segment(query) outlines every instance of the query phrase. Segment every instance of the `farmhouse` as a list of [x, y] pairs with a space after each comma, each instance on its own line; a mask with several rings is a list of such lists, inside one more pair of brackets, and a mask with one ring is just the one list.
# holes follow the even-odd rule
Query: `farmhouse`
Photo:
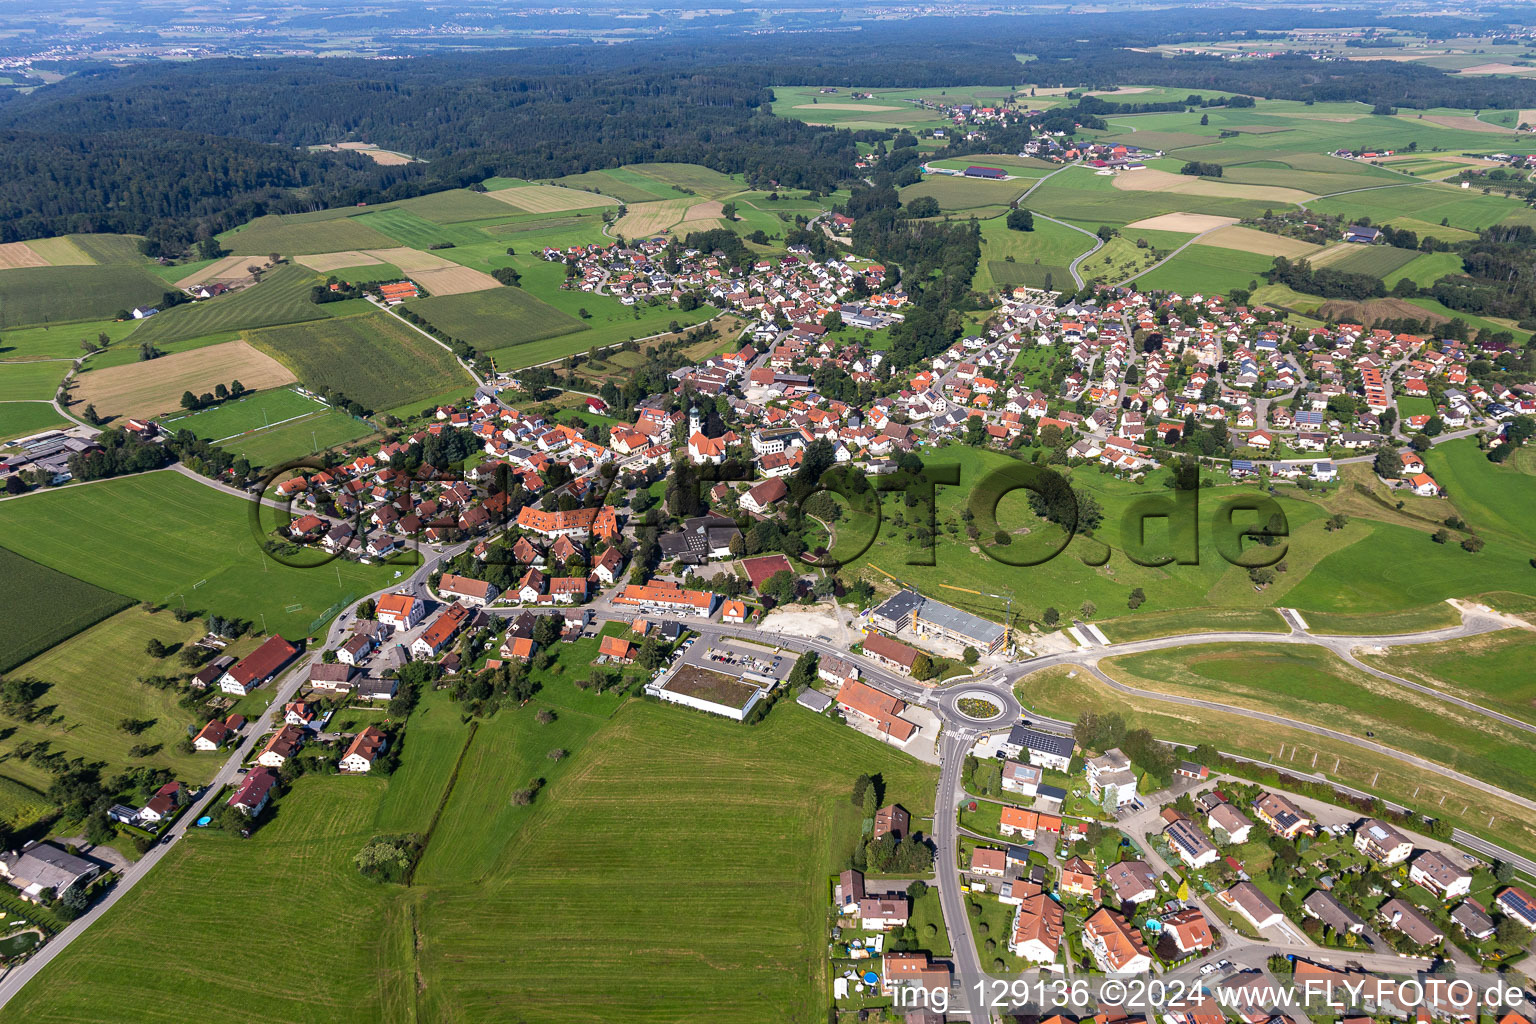
[[227, 742], [233, 731], [226, 722], [215, 719], [205, 724], [193, 740], [194, 748], [199, 751], [208, 752], [217, 750]]
[[439, 615], [411, 645], [411, 653], [420, 658], [434, 658], [454, 637], [470, 618], [471, 610], [468, 605], [456, 603]]
[[299, 653], [297, 648], [275, 633], [250, 654], [229, 668], [219, 680], [220, 689], [243, 697], [264, 683], [269, 681]]
[[496, 587], [491, 583], [453, 574], [445, 574], [440, 578], [437, 588], [439, 595], [448, 600], [455, 600], [468, 605], [483, 607], [494, 600], [498, 592]]
[[749, 489], [739, 500], [740, 507], [754, 514], [763, 514], [788, 495], [788, 487], [784, 480], [778, 476], [760, 482]]
[[865, 638], [862, 645], [864, 655], [877, 663], [896, 669], [909, 675], [920, 651], [875, 632], [870, 632]]
[[837, 696], [838, 707], [847, 716], [859, 718], [873, 725], [881, 737], [900, 742], [907, 742], [917, 731], [917, 727], [899, 716], [907, 705], [896, 697], [856, 680], [850, 680], [843, 684]]

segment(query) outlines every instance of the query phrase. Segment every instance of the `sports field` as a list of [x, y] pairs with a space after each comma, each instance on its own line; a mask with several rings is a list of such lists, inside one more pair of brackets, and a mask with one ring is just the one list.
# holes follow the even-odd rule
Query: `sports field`
[[20, 664], [130, 604], [130, 598], [82, 581], [23, 557], [0, 546], [0, 576], [7, 584], [0, 596], [0, 614], [7, 626], [0, 636], [0, 672], [9, 672]]
[[[287, 568], [264, 557], [249, 520], [250, 503], [214, 490], [169, 469], [147, 474], [75, 486], [0, 503], [0, 533], [14, 552], [97, 586], [141, 600], [187, 606], [250, 619], [288, 637], [306, 636], [311, 623], [348, 594], [358, 596], [382, 588], [392, 570], [339, 560], [316, 569]], [[92, 542], [87, 545], [59, 523], [92, 523]], [[270, 511], [264, 512], [262, 522], [271, 528]]]
[[216, 441], [287, 420], [325, 410], [323, 404], [288, 386], [253, 393], [245, 397], [225, 401], [214, 407], [190, 414], [160, 421], [170, 431], [189, 430], [199, 437]]
[[378, 311], [362, 315], [251, 332], [250, 339], [254, 345], [282, 362], [301, 381], [313, 389], [329, 389], [342, 393], [369, 409], [382, 410], [457, 387], [472, 387], [472, 382], [448, 350], [389, 314]]
[[23, 325], [113, 318], [121, 311], [137, 306], [157, 304], [166, 289], [165, 284], [142, 267], [125, 265], [101, 266], [39, 266], [0, 270], [0, 329]]
[[221, 447], [235, 455], [246, 457], [254, 466], [265, 467], [313, 454], [366, 437], [373, 431], [369, 425], [339, 410], [330, 410], [308, 415], [268, 429], [260, 429], [223, 441]]
[[133, 336], [133, 342], [173, 342], [215, 333], [320, 319], [337, 314], [341, 303], [318, 305], [310, 301], [310, 290], [322, 280], [306, 268], [291, 264], [278, 267], [258, 284], [218, 298], [182, 305], [162, 312], [142, 323]]
[[[157, 689], [137, 681], [144, 676], [177, 674], [186, 670], [174, 658], [155, 660], [144, 651], [150, 639], [157, 639], [174, 651], [203, 635], [206, 627], [200, 618], [180, 624], [168, 609], [153, 614], [136, 607], [122, 610], [21, 665], [15, 671], [18, 676], [40, 680], [49, 685], [39, 704], [52, 706], [55, 714], [32, 721], [14, 720], [0, 744], [0, 758], [12, 752], [22, 743], [48, 742], [50, 748], [90, 762], [103, 761], [110, 767], [104, 774], [132, 766], [154, 765], [170, 768], [180, 778], [192, 784], [206, 782], [222, 759], [213, 755], [184, 755], [175, 751], [192, 713], [176, 705], [180, 692], [173, 688]], [[5, 773], [17, 780], [46, 791], [53, 778], [48, 772], [16, 757], [5, 757]], [[119, 727], [124, 718], [153, 723], [134, 735]], [[147, 756], [129, 755], [134, 746], [159, 748]]]
[[[587, 330], [583, 322], [539, 300], [524, 287], [500, 287], [494, 290], [459, 296], [436, 297], [410, 302], [407, 307], [450, 336], [463, 339], [481, 351], [494, 351]], [[594, 306], [615, 301], [597, 296], [584, 296]]]
[[152, 417], [177, 411], [185, 391], [198, 395], [213, 392], [216, 386], [238, 380], [246, 387], [255, 390], [276, 389], [297, 379], [284, 365], [243, 341], [233, 341], [163, 356], [155, 360], [135, 362], [79, 374], [73, 395], [78, 404], [93, 403], [102, 416]]

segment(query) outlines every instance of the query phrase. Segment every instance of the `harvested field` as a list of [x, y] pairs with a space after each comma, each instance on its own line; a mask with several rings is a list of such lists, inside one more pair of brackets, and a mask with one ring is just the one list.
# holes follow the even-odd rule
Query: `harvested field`
[[1288, 258], [1305, 258], [1321, 249], [1317, 246], [1297, 239], [1230, 224], [1213, 232], [1202, 239], [1202, 244], [1225, 249], [1231, 249], [1269, 256], [1284, 256]]
[[[1492, 62], [1476, 65], [1462, 69], [1458, 74], [1475, 76], [1486, 75], [1510, 75], [1522, 77], [1536, 75], [1536, 68], [1528, 66], [1521, 66], [1498, 62]], [[1427, 117], [1426, 120], [1434, 120]]]
[[528, 185], [489, 192], [485, 195], [515, 208], [534, 213], [547, 213], [617, 204], [614, 199], [593, 193], [551, 185]]
[[49, 266], [49, 262], [36, 252], [25, 242], [0, 243], [0, 269], [12, 269]]
[[1329, 246], [1309, 257], [1309, 261], [1313, 267], [1320, 267], [1329, 265], [1349, 255], [1357, 245], [1353, 243], [1345, 243], [1341, 242]]
[[1142, 130], [1106, 137], [1105, 141], [1130, 145], [1134, 145], [1143, 150], [1157, 150], [1168, 151], [1198, 146], [1210, 145], [1218, 140], [1213, 137], [1180, 132]]
[[84, 266], [95, 265], [98, 261], [87, 252], [70, 237], [62, 236], [50, 238], [33, 240], [26, 243], [32, 251], [53, 266]]
[[156, 359], [92, 371], [79, 377], [73, 395], [82, 403], [93, 403], [103, 416], [148, 418], [177, 410], [184, 391], [200, 394], [213, 391], [215, 385], [238, 379], [248, 388], [269, 389], [296, 382], [296, 376], [276, 360], [243, 341], [233, 341], [168, 355]]
[[1236, 218], [1193, 213], [1177, 212], [1144, 219], [1127, 225], [1128, 228], [1139, 228], [1197, 234], [1238, 223]]
[[380, 261], [391, 264], [410, 274], [427, 271], [448, 269], [459, 266], [451, 261], [435, 255], [407, 247], [362, 250], [366, 255]]
[[1317, 311], [1319, 316], [1335, 322], [1362, 324], [1368, 326], [1380, 319], [1402, 319], [1429, 320], [1437, 322], [1448, 322], [1449, 318], [1405, 300], [1388, 298], [1356, 301], [1332, 300], [1323, 304]]
[[815, 110], [819, 109], [845, 111], [856, 111], [879, 112], [906, 109], [900, 106], [883, 105], [868, 103], [815, 103], [813, 104], [797, 104], [791, 109], [802, 110]]
[[1315, 198], [1312, 194], [1295, 189], [1269, 186], [1228, 183], [1147, 168], [1142, 170], [1114, 175], [1113, 184], [1120, 191], [1145, 191], [1222, 197], [1291, 203], [1305, 202]]
[[223, 258], [175, 282], [175, 287], [185, 289], [204, 283], [220, 280], [244, 279], [250, 276], [245, 269], [259, 258], [246, 255], [231, 255]]
[[1519, 110], [1517, 116], [1517, 125], [1522, 124], [1530, 125], [1536, 123], [1536, 109], [1527, 108]]
[[614, 234], [631, 239], [644, 238], [664, 232], [682, 221], [696, 201], [692, 199], [674, 199], [628, 206], [625, 214], [614, 226]]
[[385, 261], [367, 253], [356, 250], [296, 256], [294, 261], [319, 273], [326, 274], [339, 269], [380, 264]]
[[[1453, 129], [1476, 132], [1511, 135], [1510, 129], [1491, 124], [1469, 115], [1433, 115], [1427, 114], [1422, 116], [1422, 121]], [[1401, 120], [1417, 122], [1421, 120], [1416, 116], [1412, 118], [1405, 115], [1397, 115]]]
[[503, 287], [500, 282], [490, 275], [472, 268], [454, 265], [445, 268], [413, 272], [410, 276], [432, 295], [458, 295]]
[[711, 201], [696, 204], [688, 209], [683, 219], [684, 225], [696, 221], [717, 219], [723, 216], [723, 204], [718, 201]]
[[414, 162], [411, 157], [395, 152], [377, 149], [366, 149], [359, 151], [364, 155], [377, 164], [387, 166], [408, 164]]

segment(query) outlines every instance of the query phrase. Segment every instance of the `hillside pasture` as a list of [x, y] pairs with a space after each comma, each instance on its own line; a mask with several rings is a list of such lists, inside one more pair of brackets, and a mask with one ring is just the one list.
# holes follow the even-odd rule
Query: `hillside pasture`
[[24, 557], [0, 546], [0, 577], [7, 582], [0, 594], [0, 615], [7, 627], [0, 633], [0, 672], [6, 673], [131, 604], [131, 598], [83, 581]]
[[495, 193], [479, 193], [465, 189], [453, 189], [412, 198], [392, 204], [395, 209], [404, 210], [432, 222], [445, 225], [473, 221], [486, 220], [504, 216], [506, 212], [494, 202]]
[[278, 388], [298, 380], [284, 365], [243, 341], [232, 341], [163, 356], [157, 359], [104, 368], [79, 376], [72, 396], [78, 404], [93, 404], [103, 417], [151, 418], [178, 410], [184, 391], [199, 395], [213, 391], [216, 385], [238, 380], [248, 388], [262, 390]]
[[175, 342], [225, 332], [326, 318], [336, 313], [336, 304], [318, 305], [310, 301], [310, 291], [321, 280], [306, 268], [290, 264], [278, 267], [257, 284], [217, 298], [181, 305], [162, 312], [142, 323], [133, 336], [133, 342]]
[[0, 402], [0, 443], [32, 435], [50, 429], [62, 429], [70, 425], [56, 411], [51, 403], [43, 401], [21, 401], [17, 402]]
[[27, 401], [49, 401], [54, 398], [65, 374], [71, 365], [68, 361], [56, 359], [8, 362], [0, 363], [0, 402]]
[[942, 212], [950, 212], [977, 209], [989, 206], [1006, 206], [1018, 198], [1032, 182], [969, 178], [958, 175], [929, 174], [921, 181], [900, 189], [900, 197], [904, 205], [919, 197], [931, 197], [937, 201]]
[[688, 216], [689, 210], [700, 202], [696, 199], [684, 198], [634, 204], [626, 207], [625, 214], [613, 226], [612, 230], [614, 235], [628, 239], [641, 239], [665, 233], [683, 222]]
[[26, 243], [32, 251], [53, 266], [79, 266], [94, 265], [98, 262], [69, 236], [62, 236], [33, 240]]
[[[361, 225], [382, 238], [382, 241], [359, 245], [341, 241], [324, 246], [331, 249], [348, 248], [367, 250], [403, 246], [426, 251], [435, 245], [467, 245], [487, 241], [490, 236], [470, 223], [439, 224], [405, 208], [387, 207], [376, 211], [358, 215], [350, 223]], [[318, 251], [319, 246], [310, 246], [304, 251]], [[495, 207], [500, 208], [493, 200], [485, 199]]]
[[552, 213], [603, 206], [618, 205], [614, 198], [589, 192], [552, 185], [529, 185], [499, 190], [485, 194], [490, 198], [506, 204], [516, 209], [531, 213]]
[[[32, 721], [12, 720], [0, 748], [6, 772], [24, 783], [46, 790], [52, 775], [10, 755], [22, 743], [48, 742], [50, 748], [91, 761], [104, 761], [113, 771], [146, 764], [170, 768], [177, 777], [194, 784], [206, 782], [223, 760], [216, 754], [180, 754], [174, 747], [184, 736], [190, 712], [178, 706], [179, 691], [173, 688], [157, 689], [139, 682], [140, 677], [177, 674], [185, 669], [173, 658], [156, 660], [145, 652], [151, 638], [174, 650], [202, 636], [206, 625], [199, 619], [180, 624], [168, 609], [153, 614], [135, 606], [120, 611], [76, 633], [15, 669], [15, 674], [49, 684], [38, 704], [53, 707], [53, 714]], [[125, 718], [153, 723], [140, 733], [130, 734], [118, 726]], [[137, 745], [160, 747], [149, 757], [134, 757], [128, 750]], [[49, 594], [46, 607], [68, 615], [70, 610], [56, 606], [57, 596]], [[112, 595], [122, 606], [128, 599]]]
[[222, 258], [204, 266], [176, 281], [174, 286], [180, 289], [187, 289], [197, 285], [223, 280], [227, 281], [247, 279], [251, 276], [247, 271], [247, 267], [257, 262], [264, 264], [265, 260], [257, 261], [256, 257], [249, 256], [231, 255]]
[[362, 217], [340, 216], [325, 219], [311, 218], [305, 215], [270, 215], [258, 218], [235, 230], [219, 236], [222, 244], [234, 253], [244, 255], [266, 255], [274, 252], [287, 256], [299, 253], [389, 247], [394, 239], [362, 222]]
[[85, 233], [65, 236], [93, 261], [99, 264], [144, 264], [146, 260], [139, 248], [142, 235]]
[[583, 322], [540, 300], [523, 288], [499, 287], [470, 295], [431, 298], [410, 302], [409, 308], [452, 337], [461, 338], [480, 350], [489, 352], [588, 330]]
[[625, 169], [654, 180], [665, 186], [679, 187], [705, 198], [722, 199], [746, 187], [739, 179], [697, 164], [681, 163], [647, 163], [643, 164], [628, 165]]
[[87, 266], [38, 266], [0, 270], [0, 329], [24, 325], [113, 318], [121, 311], [143, 305], [156, 306], [166, 290], [164, 283], [140, 266], [116, 265]]
[[383, 410], [458, 387], [472, 388], [472, 381], [450, 353], [439, 344], [388, 313], [382, 311], [321, 322], [273, 328], [251, 333], [250, 342], [281, 363], [286, 371], [313, 389], [328, 389], [342, 393], [369, 409]]

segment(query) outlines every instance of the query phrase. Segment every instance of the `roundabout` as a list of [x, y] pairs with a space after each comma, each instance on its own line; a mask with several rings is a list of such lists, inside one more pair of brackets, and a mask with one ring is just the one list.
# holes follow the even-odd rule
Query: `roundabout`
[[946, 716], [969, 724], [982, 725], [993, 725], [1012, 720], [1018, 713], [1018, 705], [1005, 686], [970, 684], [943, 695], [941, 703]]

